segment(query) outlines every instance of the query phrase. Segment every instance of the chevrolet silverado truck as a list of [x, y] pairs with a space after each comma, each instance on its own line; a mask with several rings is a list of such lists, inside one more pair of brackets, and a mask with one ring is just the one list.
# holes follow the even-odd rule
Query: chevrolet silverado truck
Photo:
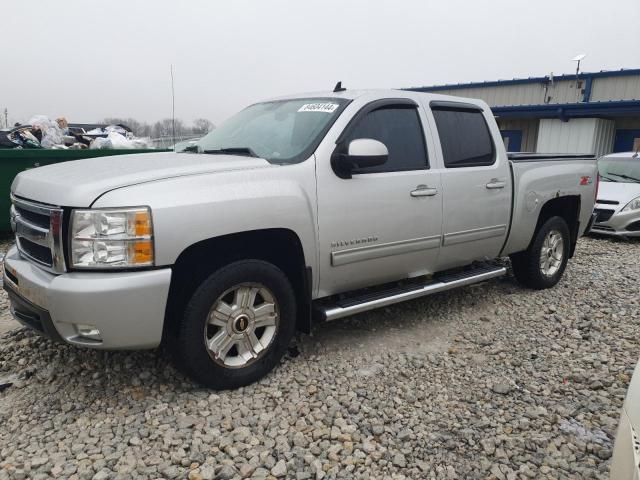
[[536, 290], [554, 286], [560, 279], [580, 237], [591, 223], [597, 184], [596, 160], [593, 156], [522, 154], [508, 156], [489, 106], [482, 101], [406, 91], [353, 91], [337, 88], [332, 92], [290, 96], [251, 105], [202, 138], [189, 154], [168, 152], [90, 159], [46, 166], [19, 173], [12, 185], [12, 222], [17, 243], [5, 256], [4, 282], [16, 319], [59, 342], [100, 349], [144, 349], [167, 345], [186, 374], [204, 385], [217, 389], [244, 386], [264, 376], [281, 360], [296, 330], [309, 332], [314, 321], [327, 321], [505, 275], [505, 263], [494, 260], [509, 256], [516, 280]]

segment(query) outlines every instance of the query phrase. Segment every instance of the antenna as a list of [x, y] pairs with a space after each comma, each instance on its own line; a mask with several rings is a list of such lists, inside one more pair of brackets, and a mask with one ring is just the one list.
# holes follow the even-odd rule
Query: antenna
[[174, 80], [173, 71], [173, 67], [172, 63], [170, 67], [171, 77], [171, 82], [172, 104], [172, 144], [176, 144], [175, 123], [175, 103]]
[[340, 81], [338, 81], [334, 88], [333, 92], [341, 92], [346, 90], [346, 88], [342, 87], [342, 82]]

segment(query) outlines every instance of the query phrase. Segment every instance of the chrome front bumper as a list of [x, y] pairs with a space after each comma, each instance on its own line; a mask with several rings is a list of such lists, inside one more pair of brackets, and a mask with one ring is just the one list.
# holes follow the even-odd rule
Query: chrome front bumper
[[[162, 337], [166, 305], [171, 277], [171, 268], [133, 272], [74, 272], [57, 275], [48, 272], [21, 257], [15, 245], [5, 255], [3, 280], [5, 288], [9, 293], [14, 317], [20, 322], [56, 340], [61, 340], [68, 343], [102, 349], [134, 349], [153, 348], [159, 345]], [[99, 340], [83, 336], [81, 326], [89, 325], [99, 330]]]

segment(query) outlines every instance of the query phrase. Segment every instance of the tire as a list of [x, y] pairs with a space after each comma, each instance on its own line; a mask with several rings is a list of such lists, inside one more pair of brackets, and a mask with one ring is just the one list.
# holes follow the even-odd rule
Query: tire
[[286, 351], [295, 332], [296, 318], [296, 300], [293, 288], [285, 274], [274, 265], [260, 260], [242, 260], [227, 265], [212, 273], [196, 290], [186, 306], [176, 342], [175, 349], [178, 365], [196, 382], [213, 389], [229, 389], [248, 385], [262, 378], [278, 364]]
[[[554, 216], [545, 221], [537, 231], [531, 244], [526, 251], [511, 255], [512, 268], [517, 281], [524, 286], [533, 289], [546, 289], [555, 286], [561, 278], [566, 268], [570, 249], [570, 235], [568, 225], [562, 217]], [[558, 239], [563, 243], [553, 246], [553, 242]]]

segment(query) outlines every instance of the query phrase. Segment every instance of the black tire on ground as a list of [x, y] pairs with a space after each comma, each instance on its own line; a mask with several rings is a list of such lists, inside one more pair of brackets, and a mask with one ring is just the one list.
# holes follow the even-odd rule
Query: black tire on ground
[[[565, 220], [559, 216], [554, 216], [545, 221], [536, 232], [533, 241], [528, 250], [510, 255], [513, 272], [516, 278], [523, 286], [535, 289], [544, 289], [553, 287], [559, 282], [565, 270], [569, 256], [570, 246], [570, 236], [569, 229]], [[541, 266], [541, 256], [545, 240], [552, 230], [558, 232], [561, 236], [563, 243], [561, 263], [555, 272], [551, 275], [545, 275]]]
[[[222, 267], [210, 275], [195, 291], [186, 307], [174, 348], [178, 366], [194, 380], [203, 385], [215, 389], [229, 389], [248, 385], [260, 379], [276, 366], [284, 355], [295, 332], [296, 318], [296, 300], [294, 291], [286, 275], [277, 267], [267, 262], [259, 260], [241, 260]], [[278, 319], [275, 334], [267, 348], [246, 366], [231, 367], [220, 364], [220, 360], [216, 361], [205, 344], [205, 335], [210, 311], [224, 293], [238, 285], [259, 283], [270, 291], [277, 305]]]

